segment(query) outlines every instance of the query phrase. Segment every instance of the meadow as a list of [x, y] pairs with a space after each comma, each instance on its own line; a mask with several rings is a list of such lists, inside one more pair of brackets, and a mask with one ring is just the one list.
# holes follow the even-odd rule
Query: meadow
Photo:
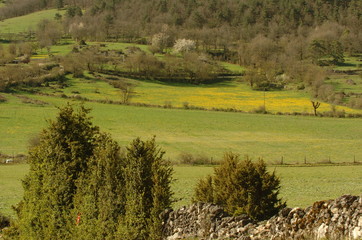
[[14, 34], [26, 32], [31, 31], [35, 31], [37, 24], [43, 19], [54, 19], [56, 13], [58, 13], [62, 15], [65, 13], [65, 10], [49, 9], [50, 10], [45, 10], [36, 12], [26, 15], [18, 17], [11, 18], [4, 21], [0, 22], [0, 33], [10, 33]]
[[[266, 115], [239, 113], [192, 110], [155, 108], [86, 102], [85, 105], [93, 109], [91, 113], [95, 125], [100, 126], [102, 130], [109, 133], [123, 146], [127, 145], [135, 137], [150, 138], [155, 135], [158, 143], [166, 152], [166, 157], [177, 163], [180, 153], [189, 153], [207, 159], [219, 160], [225, 151], [233, 151], [242, 155], [246, 154], [255, 159], [260, 157], [269, 163], [280, 163], [282, 157], [284, 163], [303, 163], [306, 157], [307, 162], [345, 162], [362, 161], [362, 151], [360, 147], [362, 143], [362, 119], [354, 119], [322, 118], [317, 117]], [[26, 153], [29, 139], [35, 136], [46, 126], [46, 119], [53, 119], [57, 111], [56, 106], [62, 106], [69, 101], [79, 103], [79, 101], [54, 97], [23, 94], [22, 96], [47, 102], [47, 105], [25, 104], [18, 96], [7, 94], [0, 94], [6, 97], [9, 101], [0, 104], [0, 151], [9, 155], [21, 153]]]
[[[305, 207], [310, 206], [313, 202], [321, 200], [333, 199], [345, 194], [360, 195], [362, 191], [362, 166], [330, 166], [308, 167], [282, 167], [269, 167], [268, 171], [275, 171], [281, 180], [281, 186], [280, 197], [287, 202], [289, 207]], [[26, 164], [12, 164], [8, 165], [0, 165], [0, 212], [9, 215], [14, 216], [14, 212], [11, 210], [11, 206], [16, 204], [21, 200], [23, 192], [21, 182], [30, 167]], [[172, 188], [175, 194], [174, 197], [176, 201], [172, 206], [175, 208], [190, 204], [193, 193], [193, 190], [200, 178], [213, 173], [213, 168], [205, 166], [174, 166], [174, 176], [175, 180]]]
[[[31, 58], [34, 59], [48, 59], [49, 57], [49, 53], [53, 55], [63, 56], [69, 54], [77, 43], [73, 40], [69, 39], [64, 39], [59, 42], [59, 44], [51, 46], [50, 48], [50, 52], [46, 49], [45, 48], [37, 50], [37, 54], [32, 56]], [[87, 42], [86, 44], [90, 46], [98, 46], [102, 45], [101, 50], [124, 50], [129, 47], [137, 47], [146, 52], [150, 52], [147, 45], [135, 44], [131, 43], [111, 42]]]

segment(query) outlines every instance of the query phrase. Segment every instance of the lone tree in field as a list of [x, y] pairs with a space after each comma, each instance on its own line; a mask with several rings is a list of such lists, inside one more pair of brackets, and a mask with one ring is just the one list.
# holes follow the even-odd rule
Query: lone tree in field
[[11, 235], [18, 235], [18, 239], [119, 239], [160, 239], [160, 228], [161, 220], [157, 217], [165, 208], [170, 207], [172, 194], [170, 188], [172, 177], [172, 168], [162, 157], [163, 153], [156, 147], [154, 139], [144, 142], [137, 138], [128, 148], [126, 157], [121, 157], [119, 153], [120, 146], [108, 135], [100, 132], [98, 127], [92, 125], [91, 119], [88, 115], [89, 110], [81, 106], [75, 110], [70, 104], [61, 109], [55, 121], [50, 121], [48, 126], [40, 135], [39, 141], [29, 150], [29, 157], [30, 171], [23, 182], [24, 188], [24, 196], [17, 209], [19, 222], [12, 227]]
[[222, 206], [231, 214], [237, 215], [242, 214], [246, 214], [253, 219], [258, 220], [266, 219], [274, 215], [287, 205], [278, 197], [280, 186], [280, 179], [273, 173], [267, 172], [265, 163], [261, 160], [254, 163], [247, 157], [240, 162], [238, 155], [231, 153], [226, 153], [220, 166], [214, 169], [214, 176], [208, 176], [205, 180], [201, 180], [198, 184], [195, 190], [194, 201], [211, 202]]
[[316, 101], [311, 101], [314, 111], [314, 115], [317, 116], [317, 110], [320, 106], [320, 102]]

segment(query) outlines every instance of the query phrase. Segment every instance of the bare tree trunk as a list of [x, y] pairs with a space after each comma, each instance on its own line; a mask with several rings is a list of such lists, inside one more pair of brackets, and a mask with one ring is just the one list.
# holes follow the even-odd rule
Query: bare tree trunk
[[320, 102], [311, 101], [312, 104], [314, 109], [314, 115], [317, 116], [317, 110], [319, 107], [320, 106]]

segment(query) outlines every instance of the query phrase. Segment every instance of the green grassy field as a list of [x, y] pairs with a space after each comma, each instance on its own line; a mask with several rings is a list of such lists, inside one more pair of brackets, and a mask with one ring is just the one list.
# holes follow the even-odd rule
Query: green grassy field
[[[360, 76], [356, 75], [351, 75], [341, 74], [339, 75], [334, 75], [328, 80], [326, 82], [333, 85], [337, 91], [348, 93], [354, 92], [355, 93], [361, 93], [362, 91], [362, 79]], [[355, 85], [346, 83], [348, 80], [352, 80], [355, 84]]]
[[[85, 103], [94, 110], [90, 113], [94, 118], [94, 123], [100, 126], [103, 131], [108, 132], [122, 145], [126, 145], [135, 137], [149, 138], [155, 135], [160, 146], [167, 152], [166, 156], [173, 161], [177, 161], [179, 155], [184, 152], [203, 156], [207, 158], [220, 159], [225, 151], [234, 151], [242, 155], [247, 154], [255, 159], [259, 157], [270, 163], [279, 162], [283, 156], [284, 163], [303, 163], [306, 156], [308, 162], [325, 162], [330, 158], [332, 162], [352, 162], [355, 156], [356, 161], [362, 161], [362, 119], [345, 119], [287, 116], [263, 115], [221, 112], [138, 107], [95, 103]], [[9, 154], [26, 153], [29, 138], [35, 135], [46, 126], [46, 119], [53, 118], [58, 110], [54, 107], [64, 105], [69, 100], [53, 97], [25, 95], [31, 98], [50, 103], [46, 105], [24, 104], [18, 97], [7, 94], [3, 94], [9, 101], [0, 104], [0, 151]]]
[[355, 70], [362, 70], [362, 65], [361, 58], [362, 60], [362, 55], [359, 55], [355, 56], [347, 56], [344, 58], [345, 60], [344, 62], [338, 65], [333, 67], [334, 70], [342, 70], [346, 71]]
[[[327, 166], [325, 167], [269, 167], [269, 171], [275, 170], [277, 175], [281, 178], [281, 190], [280, 195], [287, 203], [289, 207], [305, 207], [310, 205], [316, 201], [336, 198], [344, 194], [348, 194], [361, 195], [362, 189], [362, 166]], [[11, 210], [11, 206], [17, 204], [21, 199], [23, 192], [20, 179], [24, 177], [28, 170], [28, 165], [24, 164], [17, 164], [13, 165], [0, 165], [0, 212], [5, 214], [14, 216], [14, 212]], [[190, 204], [194, 188], [199, 179], [213, 173], [213, 167], [193, 166], [174, 166], [174, 177], [176, 180], [173, 184], [173, 189], [176, 201], [173, 206], [177, 208], [181, 206]]]
[[[359, 56], [346, 57], [344, 63], [338, 66], [333, 67], [333, 71], [334, 70], [338, 71], [329, 76], [329, 79], [324, 82], [330, 84], [335, 87], [335, 91], [347, 93], [362, 93], [362, 55], [357, 55]], [[347, 71], [354, 71], [353, 74]]]
[[10, 215], [14, 216], [16, 214], [12, 211], [11, 206], [15, 205], [21, 200], [23, 193], [23, 189], [21, 183], [21, 178], [22, 180], [29, 169], [28, 165], [24, 164], [18, 164], [14, 165], [10, 164], [8, 165], [0, 165], [0, 212], [6, 215]]
[[[88, 42], [87, 44], [91, 46], [101, 45], [99, 44], [106, 45], [100, 48], [103, 50], [124, 50], [128, 47], [137, 47], [146, 52], [149, 52], [148, 47], [147, 45], [136, 44], [130, 43], [108, 42]], [[77, 44], [75, 41], [68, 39], [66, 40], [62, 40], [59, 44], [51, 46], [50, 51], [51, 54], [56, 55], [65, 55], [70, 53], [71, 52], [74, 45]], [[44, 48], [45, 49], [40, 49], [37, 51], [37, 55], [33, 55], [31, 59], [41, 59], [48, 58], [48, 50]]]
[[30, 30], [34, 31], [38, 22], [42, 20], [43, 19], [54, 19], [55, 14], [58, 13], [62, 15], [65, 13], [65, 10], [49, 9], [51, 10], [45, 10], [18, 17], [7, 19], [1, 22], [0, 23], [0, 33], [15, 33], [26, 32]]

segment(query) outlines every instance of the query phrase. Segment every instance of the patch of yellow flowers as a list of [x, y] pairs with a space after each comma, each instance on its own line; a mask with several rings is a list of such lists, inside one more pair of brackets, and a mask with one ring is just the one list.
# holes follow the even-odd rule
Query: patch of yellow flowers
[[[132, 100], [134, 102], [163, 105], [167, 102], [176, 107], [182, 107], [186, 102], [190, 106], [202, 107], [207, 109], [218, 108], [233, 108], [244, 111], [250, 111], [265, 106], [267, 111], [277, 113], [277, 112], [288, 113], [296, 112], [303, 113], [313, 113], [313, 108], [310, 99], [306, 93], [294, 91], [276, 91], [270, 92], [256, 91], [252, 91], [247, 85], [237, 84], [230, 86], [220, 86], [216, 87], [194, 86], [183, 87], [178, 86], [160, 85], [152, 83], [145, 83], [140, 85], [135, 89], [136, 93]], [[362, 111], [351, 109], [346, 107], [338, 106], [336, 109], [340, 111], [343, 110], [349, 113], [361, 113]], [[321, 103], [319, 112], [331, 111], [331, 105], [327, 103]]]

